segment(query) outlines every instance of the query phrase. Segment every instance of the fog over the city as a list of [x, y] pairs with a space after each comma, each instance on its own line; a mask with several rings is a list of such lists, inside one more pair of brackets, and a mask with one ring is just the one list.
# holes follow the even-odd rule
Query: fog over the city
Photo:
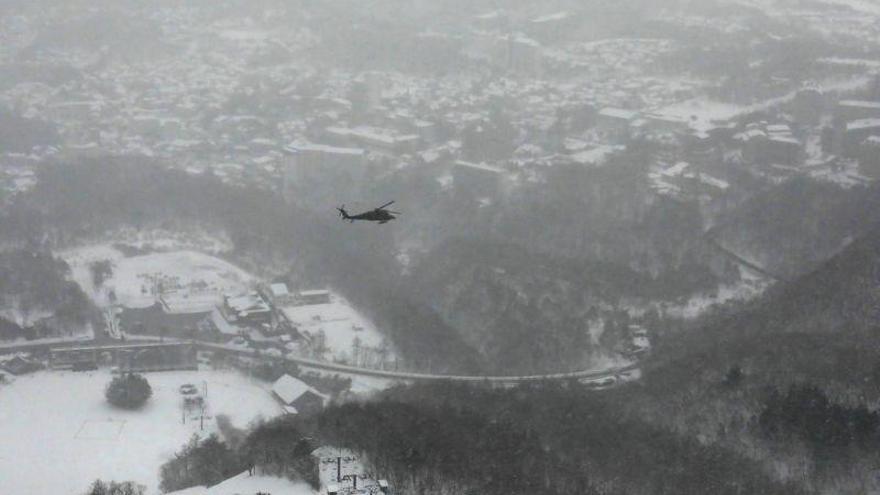
[[880, 494], [880, 177], [880, 0], [102, 0], [0, 0], [0, 495], [436, 495]]

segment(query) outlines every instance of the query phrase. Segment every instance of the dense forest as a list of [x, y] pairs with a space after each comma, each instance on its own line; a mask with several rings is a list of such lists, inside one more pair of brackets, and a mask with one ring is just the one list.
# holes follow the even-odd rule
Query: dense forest
[[641, 422], [623, 418], [598, 396], [584, 393], [581, 388], [541, 384], [509, 390], [494, 390], [477, 387], [444, 385], [420, 386], [390, 390], [375, 401], [363, 404], [353, 403], [331, 407], [315, 417], [298, 419], [290, 424], [333, 445], [344, 445], [365, 455], [373, 472], [390, 480], [399, 491], [417, 493], [483, 493], [487, 494], [566, 493], [622, 494], [627, 493], [746, 493], [791, 494], [804, 493], [795, 487], [775, 482], [757, 464], [739, 455]]
[[14, 249], [0, 252], [0, 305], [4, 310], [0, 315], [0, 340], [57, 336], [67, 336], [91, 328], [97, 328], [101, 321], [98, 311], [77, 284], [68, 279], [69, 268], [66, 263], [53, 257], [51, 253], [37, 249]]
[[570, 493], [603, 494], [705, 493], [730, 494], [751, 493], [795, 495], [808, 492], [794, 485], [776, 481], [756, 462], [732, 450], [702, 442], [641, 420], [623, 417], [615, 410], [614, 401], [600, 395], [584, 394], [580, 387], [546, 383], [506, 390], [460, 385], [430, 385], [394, 388], [369, 402], [335, 405], [310, 417], [283, 417], [240, 431], [223, 422], [220, 436], [191, 440], [162, 469], [162, 486], [165, 491], [213, 484], [237, 472], [252, 470], [317, 483], [315, 458], [310, 455], [316, 445], [337, 445], [352, 449], [366, 459], [367, 469], [405, 493], [557, 494]]
[[838, 252], [849, 242], [865, 233], [879, 219], [876, 206], [880, 203], [880, 188], [859, 186], [848, 191], [833, 184], [823, 183], [805, 178], [797, 178], [761, 192], [741, 208], [731, 211], [721, 219], [711, 234], [727, 248], [748, 259], [752, 260], [772, 273], [791, 279], [815, 270], [821, 263]]
[[[614, 338], [594, 341], [590, 333], [590, 326], [605, 328], [616, 320], [624, 303], [636, 304], [686, 294], [698, 287], [707, 290], [714, 288], [718, 281], [713, 274], [699, 265], [682, 266], [681, 273], [669, 273], [657, 278], [617, 264], [536, 253], [517, 246], [495, 241], [458, 238], [443, 242], [413, 267], [410, 282], [421, 301], [438, 309], [446, 322], [458, 329], [468, 343], [478, 349], [489, 365], [497, 369], [528, 373], [543, 370], [562, 370], [588, 366], [593, 356], [614, 352]], [[522, 346], [521, 342], [531, 342], [529, 347]]]
[[834, 493], [876, 489], [875, 466], [880, 459], [870, 439], [876, 435], [877, 419], [872, 411], [880, 394], [880, 365], [877, 308], [879, 230], [875, 227], [813, 272], [773, 289], [758, 301], [733, 306], [706, 317], [695, 331], [664, 335], [646, 369], [641, 389], [620, 389], [607, 394], [624, 415], [739, 453], [762, 464], [775, 478], [797, 481], [808, 489]]

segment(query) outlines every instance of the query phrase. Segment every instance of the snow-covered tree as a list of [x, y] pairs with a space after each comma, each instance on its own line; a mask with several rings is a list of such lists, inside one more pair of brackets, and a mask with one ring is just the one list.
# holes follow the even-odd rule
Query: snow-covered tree
[[141, 375], [130, 373], [114, 377], [114, 378], [107, 387], [105, 393], [107, 400], [115, 406], [127, 409], [136, 409], [141, 407], [152, 396], [152, 390], [146, 379]]

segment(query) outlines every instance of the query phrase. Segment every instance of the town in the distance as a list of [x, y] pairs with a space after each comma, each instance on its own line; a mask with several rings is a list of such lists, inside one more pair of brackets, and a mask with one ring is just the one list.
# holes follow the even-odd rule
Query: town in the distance
[[[411, 494], [876, 493], [879, 450], [858, 438], [880, 439], [880, 360], [871, 353], [878, 265], [871, 258], [880, 212], [880, 37], [880, 7], [869, 0], [470, 1], [382, 0], [377, 1], [0, 1], [0, 492], [23, 495], [302, 495]], [[808, 419], [794, 408], [801, 403], [820, 404]]]

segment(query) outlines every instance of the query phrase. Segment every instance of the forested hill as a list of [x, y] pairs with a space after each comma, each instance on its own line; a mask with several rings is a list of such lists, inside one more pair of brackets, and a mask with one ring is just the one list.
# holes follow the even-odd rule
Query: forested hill
[[70, 268], [65, 262], [55, 258], [49, 253], [36, 250], [9, 250], [0, 252], [0, 341], [23, 338], [54, 337], [68, 337], [101, 327], [102, 320], [98, 311], [78, 285], [68, 279]]
[[763, 328], [776, 331], [819, 332], [861, 332], [876, 329], [880, 322], [880, 245], [880, 226], [875, 225], [868, 233], [847, 247], [843, 252], [824, 263], [817, 269], [785, 287], [768, 299], [762, 310]]
[[405, 493], [554, 494], [684, 494], [711, 493], [716, 495], [749, 493], [774, 495], [806, 493], [796, 487], [773, 481], [758, 465], [743, 456], [715, 446], [710, 446], [644, 422], [625, 419], [595, 394], [584, 393], [581, 387], [568, 388], [550, 384], [507, 390], [488, 390], [456, 385], [427, 385], [388, 391], [379, 401], [330, 407], [302, 429], [329, 443], [348, 446], [367, 455], [373, 471], [388, 477], [397, 488]]
[[647, 301], [672, 298], [715, 287], [719, 281], [701, 265], [683, 265], [680, 270], [666, 272], [655, 278], [618, 264], [537, 253], [510, 243], [469, 238], [455, 238], [442, 243], [415, 263], [408, 283], [420, 301], [437, 309], [444, 320], [481, 353], [491, 368], [499, 371], [529, 373], [568, 370], [589, 367], [591, 356], [612, 352], [613, 343], [592, 341], [589, 330], [619, 316], [622, 301]]
[[787, 279], [792, 279], [816, 269], [820, 264], [840, 251], [849, 241], [862, 235], [876, 222], [880, 221], [880, 186], [858, 187], [847, 190], [836, 185], [805, 178], [797, 178], [762, 192], [739, 208], [726, 215], [710, 233], [726, 248]]
[[676, 377], [670, 384], [686, 376], [695, 377], [708, 370], [715, 374], [724, 372], [726, 367], [748, 362], [762, 362], [773, 369], [760, 369], [773, 377], [781, 373], [816, 379], [838, 379], [848, 382], [864, 382], [864, 375], [880, 364], [876, 346], [880, 341], [880, 224], [815, 270], [791, 282], [775, 287], [758, 300], [736, 306], [706, 317], [695, 331], [669, 335], [657, 343], [655, 355], [650, 364], [655, 370], [654, 376]]
[[[728, 341], [743, 336], [758, 339], [777, 334], [830, 334], [842, 339], [850, 335], [873, 337], [876, 329], [880, 326], [880, 224], [876, 224], [863, 235], [851, 243], [838, 254], [823, 263], [817, 268], [793, 281], [773, 288], [763, 297], [730, 314], [722, 314], [708, 320], [701, 331], [705, 341]], [[694, 336], [687, 336], [682, 339], [695, 342]], [[680, 343], [672, 340], [668, 344], [676, 346]]]
[[859, 439], [880, 437], [880, 415], [873, 410], [880, 393], [880, 230], [876, 226], [816, 270], [787, 285], [776, 288], [757, 301], [706, 320], [701, 328], [662, 339], [646, 369], [641, 389], [624, 388], [610, 393], [624, 414], [739, 453], [761, 463], [767, 471], [784, 480], [797, 480], [809, 489], [827, 493], [880, 489], [873, 473], [880, 456], [875, 439], [865, 444]]

